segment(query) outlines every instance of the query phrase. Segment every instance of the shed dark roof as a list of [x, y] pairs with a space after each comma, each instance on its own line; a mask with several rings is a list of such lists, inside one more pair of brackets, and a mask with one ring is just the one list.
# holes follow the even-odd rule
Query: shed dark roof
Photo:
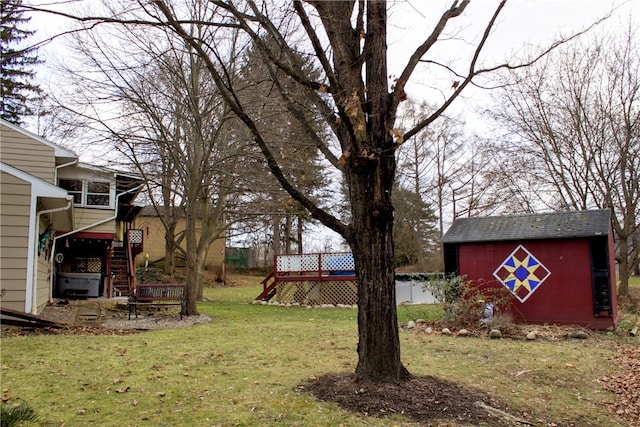
[[462, 218], [456, 219], [443, 237], [443, 243], [481, 242], [492, 241], [521, 240], [555, 239], [600, 236], [609, 234], [610, 228], [610, 209], [575, 211], [509, 216]]

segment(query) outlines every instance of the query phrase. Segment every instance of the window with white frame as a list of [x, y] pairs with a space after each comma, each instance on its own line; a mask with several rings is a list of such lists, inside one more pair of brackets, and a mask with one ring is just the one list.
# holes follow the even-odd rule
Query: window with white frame
[[77, 179], [59, 179], [59, 186], [67, 191], [73, 197], [75, 206], [86, 207], [98, 207], [107, 208], [111, 207], [111, 183], [102, 181], [93, 181]]

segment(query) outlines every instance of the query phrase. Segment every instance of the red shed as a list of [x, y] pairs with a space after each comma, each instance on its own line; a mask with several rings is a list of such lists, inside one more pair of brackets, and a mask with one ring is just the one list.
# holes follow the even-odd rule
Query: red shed
[[617, 307], [615, 281], [614, 248], [609, 209], [551, 213], [510, 216], [467, 218], [456, 219], [443, 238], [445, 273], [463, 276], [471, 282], [481, 280], [485, 286], [506, 287], [516, 297], [510, 308], [511, 313], [516, 321], [541, 324], [547, 323], [579, 325], [595, 329], [607, 329], [615, 327], [617, 319]]

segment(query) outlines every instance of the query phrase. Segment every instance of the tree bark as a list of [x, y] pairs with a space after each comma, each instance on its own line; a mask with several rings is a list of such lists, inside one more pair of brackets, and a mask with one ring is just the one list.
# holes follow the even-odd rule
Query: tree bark
[[349, 184], [354, 231], [351, 242], [358, 273], [358, 325], [359, 329], [358, 360], [355, 379], [384, 382], [399, 382], [407, 379], [411, 376], [401, 362], [395, 291], [392, 191], [395, 179], [396, 161], [392, 138], [387, 130], [391, 128], [388, 116], [390, 106], [387, 84], [386, 41], [386, 4], [382, 2], [369, 2], [367, 9], [367, 29], [364, 52], [366, 66], [367, 106], [369, 115], [368, 128], [368, 143], [375, 155], [362, 152], [350, 157], [346, 176]]

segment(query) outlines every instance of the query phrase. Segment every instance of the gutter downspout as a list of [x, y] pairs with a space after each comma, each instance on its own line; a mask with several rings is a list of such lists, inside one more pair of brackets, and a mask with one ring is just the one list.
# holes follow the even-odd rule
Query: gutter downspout
[[66, 163], [55, 167], [54, 172], [54, 181], [55, 185], [58, 185], [58, 173], [59, 169], [69, 166], [72, 166], [78, 163], [79, 163], [79, 159], [77, 158], [71, 162]]
[[[53, 272], [53, 262], [54, 254], [58, 239], [70, 236], [79, 232], [87, 230], [116, 219], [118, 211], [118, 201], [120, 196], [134, 192], [139, 190], [143, 188], [145, 184], [141, 184], [141, 185], [116, 195], [115, 206], [115, 214], [112, 216], [81, 228], [65, 233], [59, 236], [54, 236], [53, 249], [50, 254], [49, 265], [52, 272]], [[52, 273], [51, 278], [50, 286], [53, 290], [53, 280], [54, 276]], [[53, 295], [53, 292], [50, 293]]]
[[[34, 262], [32, 276], [32, 281], [31, 304], [30, 313], [37, 314], [37, 290], [38, 284], [37, 280], [38, 274], [38, 258], [39, 242], [37, 242], [34, 249]], [[36, 217], [35, 226], [36, 234], [39, 234], [41, 215], [67, 210], [73, 206], [73, 196], [67, 196], [67, 202], [66, 206], [59, 208], [54, 208], [38, 212]], [[49, 300], [51, 300], [51, 295], [49, 295]], [[54, 245], [55, 243], [55, 237], [54, 239]], [[50, 270], [52, 274], [54, 272]]]

